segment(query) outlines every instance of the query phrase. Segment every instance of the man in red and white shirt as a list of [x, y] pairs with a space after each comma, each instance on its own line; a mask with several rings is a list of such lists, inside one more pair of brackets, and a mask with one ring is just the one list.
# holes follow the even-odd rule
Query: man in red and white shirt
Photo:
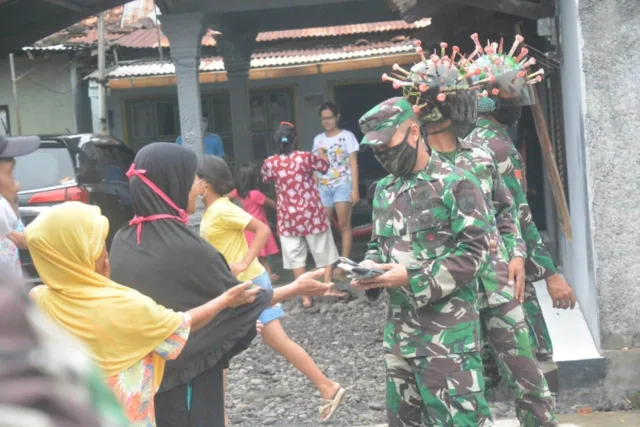
[[[296, 131], [292, 124], [283, 121], [275, 136], [275, 142], [279, 149], [279, 154], [267, 158], [262, 167], [262, 179], [266, 182], [273, 181], [276, 187], [277, 199], [277, 224], [282, 248], [284, 269], [292, 269], [296, 278], [305, 272], [307, 255], [310, 250], [317, 267], [326, 267], [325, 282], [331, 281], [333, 264], [338, 261], [338, 253], [329, 224], [314, 178], [315, 172], [326, 173], [330, 165], [324, 154], [316, 155], [311, 153], [294, 150], [296, 139]], [[303, 298], [303, 306], [311, 307], [311, 298]]]

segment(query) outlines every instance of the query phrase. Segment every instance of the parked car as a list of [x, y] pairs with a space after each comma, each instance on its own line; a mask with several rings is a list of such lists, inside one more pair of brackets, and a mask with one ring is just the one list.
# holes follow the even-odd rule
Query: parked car
[[[19, 199], [19, 208], [22, 220], [25, 226], [35, 219], [39, 214], [52, 206], [68, 201], [78, 201], [99, 206], [103, 214], [109, 219], [110, 227], [107, 243], [108, 248], [116, 231], [133, 216], [131, 199], [126, 174], [136, 154], [121, 142], [111, 137], [88, 134], [79, 135], [41, 136], [42, 143], [39, 149], [30, 154], [16, 159], [15, 175], [20, 184]], [[38, 276], [28, 251], [20, 251], [21, 262], [28, 280], [38, 281]]]

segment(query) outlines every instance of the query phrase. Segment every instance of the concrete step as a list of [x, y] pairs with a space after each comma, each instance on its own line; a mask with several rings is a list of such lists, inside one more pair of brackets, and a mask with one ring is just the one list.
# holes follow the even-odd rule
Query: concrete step
[[554, 349], [554, 361], [559, 362], [599, 359], [601, 356], [596, 346], [582, 311], [578, 302], [574, 310], [562, 310], [553, 308], [553, 304], [544, 281], [534, 283], [543, 314], [549, 329]]

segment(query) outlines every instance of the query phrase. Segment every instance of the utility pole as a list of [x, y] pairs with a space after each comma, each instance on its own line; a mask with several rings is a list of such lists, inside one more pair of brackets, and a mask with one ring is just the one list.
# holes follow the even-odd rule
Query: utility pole
[[10, 67], [12, 83], [13, 94], [15, 107], [15, 113], [17, 128], [17, 135], [21, 135], [22, 133], [18, 95], [17, 88], [17, 83], [18, 79], [16, 77], [14, 58], [14, 53], [9, 54]]
[[108, 134], [107, 126], [106, 107], [105, 69], [105, 44], [104, 13], [100, 13], [98, 24], [98, 70], [99, 74], [98, 81], [99, 85], [98, 86], [99, 117], [100, 125], [100, 134], [104, 135]]

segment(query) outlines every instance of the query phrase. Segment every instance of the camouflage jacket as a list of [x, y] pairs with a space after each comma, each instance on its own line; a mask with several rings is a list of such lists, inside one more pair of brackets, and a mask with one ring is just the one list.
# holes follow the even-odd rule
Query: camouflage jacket
[[456, 167], [443, 163], [438, 156], [432, 156], [423, 171], [406, 178], [385, 177], [377, 186], [373, 204], [373, 233], [366, 258], [379, 263], [400, 263], [408, 268], [409, 286], [387, 289], [390, 297], [384, 334], [384, 350], [403, 357], [425, 357], [479, 350], [479, 287], [478, 274], [488, 260], [489, 248], [489, 236], [485, 230], [491, 227], [493, 220], [477, 180]]
[[477, 127], [467, 136], [466, 141], [478, 143], [489, 149], [497, 160], [502, 176], [518, 207], [518, 216], [523, 237], [527, 247], [526, 273], [529, 280], [534, 281], [545, 279], [552, 275], [557, 273], [557, 268], [552, 258], [541, 239], [538, 229], [534, 222], [526, 196], [526, 184], [522, 158], [503, 127], [486, 118], [482, 118], [477, 123]]
[[497, 229], [493, 233], [492, 239], [499, 243], [498, 251], [490, 256], [490, 261], [481, 274], [482, 283], [488, 299], [489, 306], [499, 306], [514, 299], [514, 287], [508, 284], [508, 266], [510, 258], [517, 257], [526, 258], [526, 245], [522, 237], [517, 219], [517, 212], [516, 205], [502, 178], [496, 161], [490, 151], [477, 144], [459, 140], [456, 151], [451, 153], [439, 153], [445, 162], [453, 163], [458, 167], [472, 174], [480, 183], [490, 209], [495, 217]]

